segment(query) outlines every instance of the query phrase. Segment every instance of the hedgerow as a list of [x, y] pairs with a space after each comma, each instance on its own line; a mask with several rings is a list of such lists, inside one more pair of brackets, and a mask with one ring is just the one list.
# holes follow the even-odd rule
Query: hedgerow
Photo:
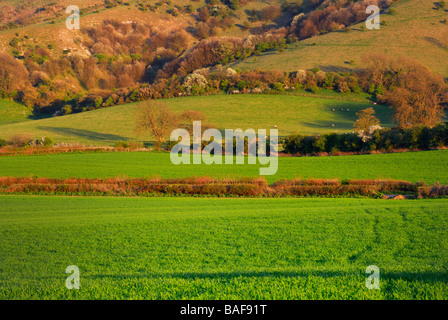
[[381, 150], [384, 151], [390, 151], [396, 149], [421, 150], [426, 150], [435, 149], [448, 146], [448, 124], [444, 123], [431, 128], [423, 126], [418, 126], [407, 129], [389, 129], [391, 128], [380, 129], [374, 132], [371, 139], [363, 141], [362, 137], [354, 133], [350, 133], [340, 134], [334, 133], [317, 136], [305, 136], [298, 134], [291, 135], [283, 139], [284, 152], [290, 154], [300, 154], [305, 155], [318, 154], [324, 152], [330, 153], [345, 152], [360, 152]]
[[98, 178], [94, 179], [82, 178], [61, 179], [29, 177], [28, 178], [0, 177], [0, 193], [7, 194], [34, 194], [57, 195], [74, 195], [83, 196], [87, 195], [108, 196], [149, 196], [153, 195], [178, 196], [253, 197], [286, 197], [291, 196], [296, 197], [313, 196], [336, 197], [344, 196], [355, 197], [360, 196], [377, 198], [387, 193], [409, 194], [421, 198], [445, 196], [448, 194], [448, 187], [439, 185], [427, 186], [423, 183], [412, 183], [407, 181], [389, 180], [351, 180], [341, 181], [337, 179], [306, 179], [282, 180], [269, 185], [264, 178], [247, 178], [239, 180], [231, 179], [218, 180], [207, 177], [197, 177], [181, 179], [162, 179], [158, 178], [142, 179], [111, 178], [105, 179]]

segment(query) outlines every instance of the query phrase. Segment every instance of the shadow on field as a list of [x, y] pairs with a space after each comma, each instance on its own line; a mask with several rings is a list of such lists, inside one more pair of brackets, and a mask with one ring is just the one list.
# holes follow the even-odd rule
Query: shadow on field
[[69, 135], [87, 139], [95, 140], [112, 141], [120, 141], [118, 140], [126, 141], [130, 140], [130, 138], [112, 134], [105, 134], [87, 130], [71, 128], [63, 127], [53, 127], [41, 126], [36, 129], [48, 131], [56, 133], [63, 135]]
[[342, 73], [353, 72], [353, 68], [344, 67], [331, 65], [321, 65], [320, 64], [319, 69], [325, 72], [331, 72]]
[[432, 37], [425, 37], [424, 39], [428, 42], [438, 47], [443, 49], [447, 49], [446, 45], [444, 44], [440, 41]]
[[[308, 128], [312, 128], [314, 129], [318, 128], [323, 129], [330, 129], [339, 130], [337, 129], [344, 130], [349, 130], [351, 127], [349, 122], [323, 121], [320, 121], [316, 122], [302, 122], [302, 125]], [[334, 123], [334, 127], [332, 126]]]
[[[188, 280], [199, 279], [213, 279], [232, 280], [236, 278], [263, 278], [267, 277], [282, 278], [286, 277], [295, 278], [317, 277], [324, 278], [359, 277], [363, 279], [367, 279], [367, 274], [363, 272], [326, 271], [316, 272], [290, 272], [274, 271], [272, 272], [231, 272], [227, 273], [223, 272], [208, 272], [200, 273], [196, 272], [190, 273], [180, 273], [127, 275], [99, 275], [88, 277], [89, 278], [115, 278], [119, 279], [128, 278], [138, 279], [151, 278], [172, 278]], [[380, 280], [403, 280], [411, 282], [415, 281], [428, 283], [441, 282], [448, 282], [448, 273], [440, 272], [429, 272], [424, 272], [382, 273], [380, 275]]]

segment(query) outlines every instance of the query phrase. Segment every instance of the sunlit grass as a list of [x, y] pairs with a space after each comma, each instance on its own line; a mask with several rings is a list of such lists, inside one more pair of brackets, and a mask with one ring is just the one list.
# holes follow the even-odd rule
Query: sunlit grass
[[[335, 99], [284, 95], [219, 95], [211, 96], [178, 98], [164, 100], [174, 111], [178, 112], [191, 109], [203, 112], [207, 115], [209, 121], [218, 129], [272, 129], [278, 125], [279, 135], [285, 135], [297, 132], [304, 134], [318, 134], [332, 132], [345, 132], [353, 130], [353, 124], [356, 119], [356, 112], [369, 106], [369, 101], [358, 102]], [[1, 126], [0, 131], [0, 138], [6, 139], [15, 134], [26, 133], [36, 137], [48, 136], [57, 142], [77, 142], [96, 145], [114, 145], [115, 141], [126, 140], [152, 140], [152, 136], [138, 136], [135, 131], [136, 123], [136, 109], [139, 103], [134, 103], [77, 114]], [[378, 105], [375, 108], [383, 126], [391, 126], [391, 113], [389, 107]]]
[[[448, 295], [448, 276], [446, 268], [448, 261], [448, 204], [446, 200], [398, 201], [342, 199], [205, 199], [183, 198], [83, 198], [0, 196], [0, 260], [0, 298], [5, 299], [274, 299], [446, 299]], [[65, 268], [70, 265], [79, 266], [81, 275], [81, 290], [68, 291], [65, 286]], [[365, 270], [370, 264], [380, 267], [380, 290], [368, 290], [365, 286], [366, 277]]]
[[[0, 176], [9, 176], [24, 177], [33, 176], [57, 178], [83, 177], [87, 178], [108, 177], [146, 177], [179, 178], [197, 176], [208, 176], [216, 178], [225, 178], [256, 177], [260, 175], [260, 164], [248, 166], [246, 158], [244, 165], [173, 165], [169, 153], [137, 152], [111, 153], [61, 154], [26, 156], [0, 157]], [[265, 177], [270, 183], [284, 178], [291, 179], [298, 177], [305, 178], [373, 179], [379, 178], [384, 179], [407, 180], [412, 182], [423, 181], [430, 183], [438, 182], [448, 184], [448, 150], [413, 152], [386, 154], [320, 157], [279, 157], [278, 172], [274, 175]]]

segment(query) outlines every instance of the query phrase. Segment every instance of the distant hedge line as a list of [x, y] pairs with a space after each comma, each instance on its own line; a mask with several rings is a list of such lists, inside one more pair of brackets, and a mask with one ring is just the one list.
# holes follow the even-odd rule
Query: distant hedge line
[[395, 129], [385, 128], [374, 132], [371, 138], [365, 141], [356, 133], [352, 133], [340, 134], [334, 133], [317, 136], [306, 136], [298, 134], [294, 134], [284, 138], [283, 143], [284, 152], [290, 154], [300, 154], [304, 155], [317, 154], [325, 152], [329, 153], [342, 152], [356, 152], [382, 150], [387, 151], [395, 149], [424, 150], [436, 149], [440, 147], [448, 146], [448, 123], [444, 123], [431, 128], [423, 126], [418, 126], [408, 129]]

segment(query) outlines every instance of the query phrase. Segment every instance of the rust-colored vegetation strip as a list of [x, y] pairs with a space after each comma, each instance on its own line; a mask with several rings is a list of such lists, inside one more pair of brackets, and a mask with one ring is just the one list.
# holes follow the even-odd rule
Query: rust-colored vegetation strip
[[61, 179], [26, 177], [21, 178], [11, 177], [0, 177], [0, 194], [7, 194], [73, 195], [112, 196], [191, 196], [240, 197], [291, 197], [320, 196], [328, 197], [345, 196], [356, 196], [381, 197], [386, 194], [403, 194], [410, 198], [434, 198], [448, 195], [448, 186], [437, 185], [427, 186], [421, 183], [412, 183], [407, 181], [393, 180], [345, 180], [331, 179], [281, 180], [269, 185], [264, 178], [224, 179], [219, 180], [208, 177], [197, 177], [177, 179], [170, 179], [152, 178], [144, 179], [118, 178], [96, 179], [80, 178]]

